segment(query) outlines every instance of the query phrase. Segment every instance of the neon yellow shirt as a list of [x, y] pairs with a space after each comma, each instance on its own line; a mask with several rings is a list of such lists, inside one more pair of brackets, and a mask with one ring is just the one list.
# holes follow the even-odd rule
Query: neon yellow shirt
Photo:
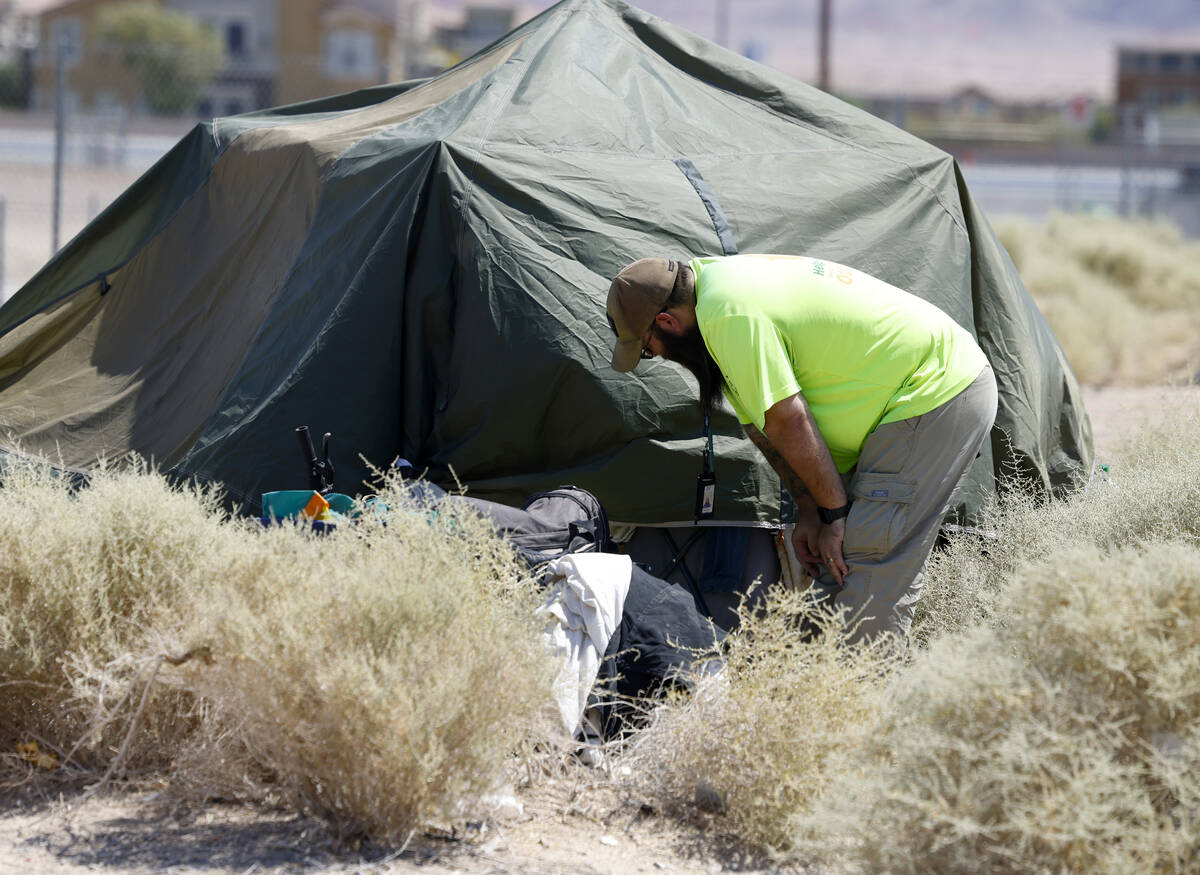
[[854, 467], [867, 436], [879, 425], [925, 414], [959, 393], [977, 377], [987, 360], [970, 333], [933, 304], [859, 271], [828, 261], [798, 256], [742, 255], [700, 258], [689, 263], [696, 273], [697, 316], [700, 332], [726, 380], [726, 394], [741, 422], [764, 428], [765, 412], [778, 402], [802, 391], [837, 467], [842, 474]]

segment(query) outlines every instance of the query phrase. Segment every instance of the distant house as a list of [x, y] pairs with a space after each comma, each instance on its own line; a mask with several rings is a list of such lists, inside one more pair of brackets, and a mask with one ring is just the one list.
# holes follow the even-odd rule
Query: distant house
[[1118, 109], [1135, 108], [1142, 110], [1189, 107], [1200, 110], [1200, 48], [1150, 48], [1122, 47], [1118, 50], [1117, 66], [1116, 97]]
[[939, 112], [939, 118], [948, 119], [985, 121], [999, 120], [1005, 112], [1005, 107], [996, 99], [982, 89], [970, 85], [954, 93], [942, 103]]
[[1149, 48], [1123, 47], [1118, 49], [1117, 68], [1117, 121], [1122, 138], [1135, 142], [1140, 141], [1155, 148], [1165, 145], [1188, 148], [1200, 146], [1200, 47], [1167, 47]]
[[[147, 0], [188, 15], [208, 25], [220, 36], [224, 51], [223, 65], [195, 107], [197, 116], [230, 115], [357, 89], [389, 81], [396, 31], [395, 0]], [[39, 47], [35, 59], [33, 99], [37, 108], [48, 109], [54, 104], [57, 46], [64, 52], [65, 99], [68, 110], [102, 110], [118, 106], [138, 113], [143, 106], [138, 82], [98, 42], [97, 24], [101, 10], [125, 0], [68, 0], [43, 12], [39, 19]]]
[[224, 63], [214, 80], [208, 85], [196, 109], [197, 115], [204, 117], [237, 114], [273, 105], [279, 68], [276, 0], [165, 0], [165, 6], [189, 15], [210, 27], [221, 39], [224, 51]]
[[449, 66], [476, 53], [512, 30], [519, 22], [517, 9], [511, 5], [472, 5], [467, 7], [461, 23], [451, 26], [441, 26], [436, 28], [433, 36], [434, 44], [443, 53], [445, 65]]
[[873, 96], [862, 98], [857, 102], [866, 110], [921, 137], [939, 142], [1008, 143], [1045, 142], [1071, 131], [1085, 131], [1095, 117], [1096, 101], [1089, 95], [1078, 95], [1065, 100], [1003, 101], [981, 88], [972, 86], [958, 90], [946, 96]]
[[55, 106], [58, 59], [62, 58], [64, 107], [68, 113], [84, 110], [104, 110], [136, 106], [140, 95], [140, 86], [134, 76], [126, 70], [115, 57], [99, 50], [98, 20], [101, 10], [111, 4], [113, 0], [68, 0], [42, 12], [38, 19], [38, 38], [33, 63], [33, 86], [31, 92], [31, 104], [33, 109], [48, 110]]
[[[278, 47], [279, 69], [273, 103], [285, 104], [379, 84], [403, 76], [399, 72], [393, 77], [391, 67], [392, 48], [396, 35], [396, 3], [392, 0], [279, 0]], [[281, 11], [286, 4], [286, 15]]]

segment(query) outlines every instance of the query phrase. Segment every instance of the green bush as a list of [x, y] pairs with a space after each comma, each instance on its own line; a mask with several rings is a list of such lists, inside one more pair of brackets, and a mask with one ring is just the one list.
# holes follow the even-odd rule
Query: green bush
[[116, 55], [122, 64], [137, 77], [150, 110], [156, 114], [169, 115], [185, 114], [193, 109], [204, 87], [218, 72], [223, 62], [223, 53], [220, 38], [212, 29], [188, 15], [145, 0], [132, 0], [103, 8], [98, 18], [98, 33], [104, 47]]
[[0, 64], [0, 107], [15, 108], [24, 108], [27, 100], [25, 82], [19, 63], [10, 63], [8, 64]]

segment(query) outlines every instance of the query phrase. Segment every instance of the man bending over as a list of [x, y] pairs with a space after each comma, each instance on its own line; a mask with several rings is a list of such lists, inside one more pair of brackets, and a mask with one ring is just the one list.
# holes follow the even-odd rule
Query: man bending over
[[796, 504], [795, 550], [818, 590], [848, 612], [855, 639], [887, 632], [906, 638], [923, 582], [923, 569], [954, 493], [989, 434], [996, 415], [997, 389], [992, 369], [971, 334], [935, 306], [907, 292], [854, 269], [816, 258], [770, 255], [697, 258], [687, 263], [663, 258], [644, 258], [624, 268], [611, 283], [607, 305], [608, 319], [617, 337], [611, 366], [620, 373], [634, 370], [641, 359], [661, 356], [687, 367], [697, 378], [706, 410], [724, 394], [751, 438], [783, 480]]

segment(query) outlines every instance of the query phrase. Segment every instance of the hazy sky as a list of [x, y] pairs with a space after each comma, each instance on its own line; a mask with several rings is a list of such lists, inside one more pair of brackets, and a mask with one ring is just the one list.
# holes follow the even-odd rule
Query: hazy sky
[[[1062, 97], [1088, 92], [1110, 100], [1114, 87], [1116, 45], [1185, 45], [1200, 52], [1200, 0], [833, 0], [832, 72], [835, 89], [874, 93], [941, 93], [971, 83], [1008, 98]], [[815, 80], [817, 0], [730, 0], [730, 48], [744, 53], [749, 46], [761, 61], [807, 81]], [[718, 0], [638, 0], [634, 5], [709, 39], [716, 38]], [[433, 6], [445, 15], [480, 0], [432, 0]], [[542, 0], [518, 4], [528, 16], [553, 4]]]

